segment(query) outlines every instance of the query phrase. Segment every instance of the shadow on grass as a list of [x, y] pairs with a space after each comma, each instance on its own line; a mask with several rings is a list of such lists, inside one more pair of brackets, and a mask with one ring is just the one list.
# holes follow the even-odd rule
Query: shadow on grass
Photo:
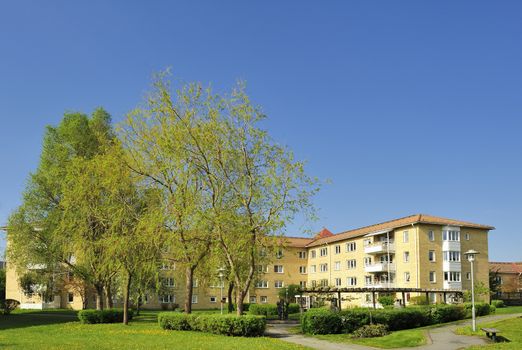
[[38, 311], [18, 313], [14, 313], [10, 315], [0, 315], [0, 330], [29, 327], [44, 325], [57, 324], [78, 321], [77, 315], [77, 311], [49, 312], [42, 311]]

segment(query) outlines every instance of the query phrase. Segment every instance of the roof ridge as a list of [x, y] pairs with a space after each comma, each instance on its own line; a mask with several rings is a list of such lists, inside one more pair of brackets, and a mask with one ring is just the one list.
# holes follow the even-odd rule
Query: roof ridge
[[386, 224], [391, 222], [405, 219], [417, 216], [419, 217], [422, 214], [412, 214], [414, 215], [410, 215], [403, 217], [385, 221], [378, 223], [365, 226], [363, 226], [351, 229], [335, 234], [336, 235], [338, 235], [352, 231], [357, 230], [368, 228], [374, 226]]

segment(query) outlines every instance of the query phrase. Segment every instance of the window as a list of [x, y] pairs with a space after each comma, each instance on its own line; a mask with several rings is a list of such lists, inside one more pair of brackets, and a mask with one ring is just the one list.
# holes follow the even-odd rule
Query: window
[[170, 277], [166, 278], [163, 278], [163, 284], [165, 287], [169, 287], [171, 288], [175, 287], [175, 282], [174, 278]]
[[300, 281], [300, 287], [302, 288], [306, 288], [307, 283], [305, 282], [307, 281]]
[[460, 231], [446, 230], [445, 229], [442, 233], [443, 240], [446, 241], [460, 241]]
[[210, 303], [216, 303], [217, 301], [217, 297], [215, 296], [210, 296]]
[[357, 284], [357, 278], [355, 277], [348, 277], [347, 280], [347, 286], [356, 286]]
[[435, 262], [435, 252], [434, 250], [430, 250], [428, 253], [428, 257], [430, 262]]
[[312, 250], [311, 253], [311, 258], [316, 258], [316, 250]]
[[404, 279], [405, 283], [411, 282], [410, 281], [411, 277], [409, 272], [404, 272]]
[[370, 257], [365, 257], [364, 260], [364, 265], [366, 266], [370, 266], [372, 263], [372, 258]]
[[267, 273], [268, 271], [268, 266], [266, 265], [257, 265], [257, 272], [260, 273]]
[[256, 296], [250, 296], [249, 301], [250, 303], [255, 304], [256, 302]]
[[316, 265], [311, 265], [310, 268], [311, 266], [310, 272], [312, 273], [316, 273]]
[[274, 287], [277, 288], [283, 288], [284, 284], [284, 282], [279, 280], [275, 280], [277, 281], [274, 281]]
[[363, 242], [363, 246], [366, 246], [364, 247], [371, 245], [371, 239], [364, 239]]
[[198, 279], [193, 279], [193, 285], [192, 283], [193, 288], [197, 288], [198, 286]]
[[274, 265], [274, 272], [277, 273], [283, 273], [283, 266], [281, 265]]
[[[497, 275], [494, 279], [495, 279], [495, 282], [501, 285], [503, 284], [502, 276]], [[471, 273], [470, 276], [471, 278]]]
[[443, 253], [443, 257], [444, 261], [448, 261], [459, 262], [460, 260], [460, 251], [444, 251]]
[[306, 251], [300, 251], [299, 254], [298, 253], [300, 259], [306, 259]]
[[436, 275], [435, 271], [430, 271], [429, 274], [429, 280], [431, 283], [435, 283], [436, 281]]
[[435, 240], [435, 236], [434, 231], [430, 230], [429, 232], [428, 230], [428, 237], [429, 241], [433, 241]]
[[320, 285], [323, 287], [328, 286], [328, 279], [321, 279], [320, 281]]
[[341, 247], [340, 245], [336, 245], [335, 248], [335, 254], [340, 254], [341, 252]]
[[356, 267], [356, 259], [349, 259], [351, 260], [347, 260], [347, 269], [355, 269]]
[[471, 279], [471, 274], [472, 273], [468, 272], [466, 274], [466, 279], [469, 280]]
[[302, 274], [306, 274], [306, 266], [300, 266], [299, 268], [299, 272]]
[[167, 261], [165, 261], [162, 263], [161, 270], [175, 270], [175, 263], [171, 263]]
[[268, 281], [264, 280], [261, 280], [256, 282], [256, 288], [268, 288]]
[[68, 303], [73, 303], [74, 301], [74, 294], [72, 293], [68, 293]]
[[279, 248], [276, 253], [276, 257], [277, 259], [281, 259], [283, 256], [283, 250], [280, 248]]
[[198, 295], [194, 295], [193, 293], [192, 298], [192, 304], [197, 304], [198, 302]]
[[327, 272], [328, 270], [328, 264], [326, 263], [322, 264], [320, 264], [320, 272]]
[[334, 261], [334, 270], [336, 271], [340, 271], [341, 267], [341, 263], [340, 261], [336, 261], [335, 263]]
[[160, 299], [161, 303], [175, 303], [175, 296], [171, 294], [164, 294], [166, 295], [162, 295]]
[[267, 303], [268, 301], [268, 300], [267, 296], [261, 296], [260, 298], [260, 302], [263, 303]]
[[470, 236], [469, 233], [465, 233], [465, 240], [469, 240], [468, 241], [470, 240]]
[[335, 285], [336, 287], [340, 287], [342, 285], [342, 281], [341, 278], [335, 278]]
[[365, 285], [367, 286], [371, 286], [372, 284], [372, 276], [370, 275], [366, 276], [365, 277]]
[[409, 262], [409, 260], [410, 256], [409, 251], [405, 251], [403, 254], [403, 258], [404, 262]]
[[356, 242], [348, 242], [350, 243], [346, 243], [346, 251], [348, 252], [355, 251], [356, 249]]
[[324, 247], [325, 248], [321, 248], [320, 251], [320, 256], [323, 257], [328, 255], [328, 248]]
[[313, 280], [311, 281], [312, 285], [312, 288], [315, 288], [317, 285], [317, 281]]
[[409, 235], [408, 231], [404, 231], [403, 234], [403, 241], [404, 243], [408, 243], [409, 241]]
[[444, 279], [445, 281], [454, 282], [460, 282], [461, 280], [461, 276], [460, 272], [444, 272]]

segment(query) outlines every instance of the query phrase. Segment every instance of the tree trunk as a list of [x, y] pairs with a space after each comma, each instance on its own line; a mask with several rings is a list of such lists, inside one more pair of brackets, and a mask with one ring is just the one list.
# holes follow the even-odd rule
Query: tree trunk
[[129, 300], [131, 281], [132, 276], [131, 274], [127, 272], [127, 277], [124, 289], [124, 293], [123, 312], [123, 324], [128, 325], [129, 317]]
[[194, 267], [190, 266], [186, 268], [186, 276], [185, 297], [185, 301], [184, 312], [188, 314], [190, 314], [192, 310], [192, 303], [193, 287], [193, 283]]
[[228, 296], [228, 312], [231, 313], [234, 311], [234, 306], [233, 302], [234, 302], [233, 294], [234, 286], [234, 282], [232, 281], [230, 281], [228, 287], [227, 298]]
[[101, 284], [97, 284], [96, 286], [95, 284], [96, 296], [96, 309], [99, 310], [103, 310], [104, 307], [103, 302], [103, 287]]
[[108, 282], [105, 286], [105, 291], [106, 305], [108, 309], [113, 308], [112, 292], [111, 289], [110, 282]]
[[246, 291], [239, 290], [237, 293], [236, 304], [236, 313], [239, 317], [240, 316], [243, 314], [243, 309], [244, 307], [243, 302], [246, 295]]

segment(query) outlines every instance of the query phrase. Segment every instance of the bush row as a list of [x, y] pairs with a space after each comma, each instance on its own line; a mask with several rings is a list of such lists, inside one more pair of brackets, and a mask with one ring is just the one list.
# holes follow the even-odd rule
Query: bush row
[[[249, 310], [249, 314], [254, 315], [260, 315], [269, 317], [270, 316], [278, 316], [277, 305], [273, 304], [251, 304]], [[300, 310], [299, 304], [291, 303], [288, 307], [288, 312], [289, 314], [298, 313]]]
[[[123, 322], [123, 309], [106, 309], [102, 310], [86, 309], [78, 312], [78, 317], [81, 323], [88, 324], [111, 323]], [[129, 309], [129, 320], [131, 320], [133, 315], [133, 311]]]
[[[385, 324], [388, 330], [393, 331], [414, 328], [433, 324], [450, 322], [466, 318], [471, 316], [471, 306], [466, 305], [458, 305], [442, 304], [426, 307], [413, 307], [393, 309], [381, 309], [355, 308], [337, 312], [333, 312], [327, 309], [312, 309], [303, 314], [301, 321], [301, 328], [304, 333], [315, 334], [328, 334], [351, 333], [365, 325], [374, 324]], [[487, 303], [476, 303], [476, 310], [477, 316], [486, 315], [494, 311], [494, 307], [490, 307]]]
[[232, 336], [244, 336], [248, 337], [263, 336], [266, 325], [266, 317], [250, 315], [239, 316], [235, 315], [198, 314], [188, 314], [173, 312], [163, 312], [158, 314], [158, 320], [159, 324], [163, 329], [170, 330], [188, 330], [206, 332], [216, 334]]
[[492, 300], [490, 304], [496, 308], [502, 308], [506, 306], [503, 300]]

